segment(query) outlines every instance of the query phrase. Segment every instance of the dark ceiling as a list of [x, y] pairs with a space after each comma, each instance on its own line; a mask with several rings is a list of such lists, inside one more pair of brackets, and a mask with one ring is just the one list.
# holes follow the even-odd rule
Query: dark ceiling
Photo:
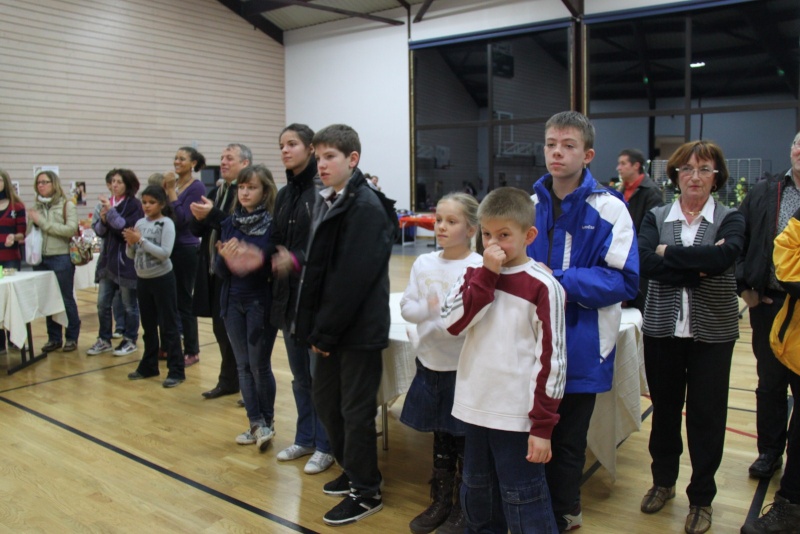
[[[659, 98], [683, 98], [685, 94], [687, 49], [691, 49], [690, 62], [705, 62], [703, 67], [689, 69], [691, 98], [696, 99], [761, 95], [797, 100], [800, 75], [800, 0], [758, 0], [713, 8], [697, 7], [694, 11], [653, 15], [606, 22], [588, 22], [589, 91], [591, 100], [648, 99], [651, 105]], [[382, 11], [404, 7], [411, 14], [411, 6], [418, 6], [412, 24], [421, 21], [435, 0], [218, 0], [223, 4], [278, 41], [283, 42], [283, 31], [354, 17], [389, 25], [405, 24], [395, 19], [380, 16]], [[438, 48], [443, 58], [479, 106], [485, 106], [488, 94], [487, 71], [487, 47], [484, 41]], [[567, 70], [569, 55], [567, 29], [527, 34], [524, 38], [530, 39]], [[509, 77], [509, 72], [500, 48], [493, 48], [493, 74]], [[570, 13], [578, 16], [583, 10], [583, 0], [561, 0]]]

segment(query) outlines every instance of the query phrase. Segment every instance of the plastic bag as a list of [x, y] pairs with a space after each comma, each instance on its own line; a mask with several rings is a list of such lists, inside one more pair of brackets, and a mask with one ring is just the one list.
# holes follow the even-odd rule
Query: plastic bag
[[25, 243], [26, 263], [33, 266], [41, 264], [42, 259], [42, 252], [43, 240], [41, 231], [37, 226], [33, 226], [32, 231], [25, 237]]

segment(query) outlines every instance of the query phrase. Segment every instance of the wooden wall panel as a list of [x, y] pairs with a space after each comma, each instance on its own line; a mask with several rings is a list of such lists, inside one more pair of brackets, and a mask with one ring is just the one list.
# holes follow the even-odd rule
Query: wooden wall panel
[[170, 170], [177, 147], [194, 144], [212, 165], [217, 163], [224, 145], [241, 141], [253, 150], [255, 162], [267, 164], [280, 182], [284, 181], [276, 137], [285, 124], [284, 48], [214, 0], [119, 0], [112, 2], [97, 0], [0, 0], [0, 165], [20, 184], [23, 201], [33, 201], [33, 166], [58, 164], [63, 184], [80, 181], [87, 182], [88, 204], [78, 209], [82, 217], [93, 209], [98, 194], [105, 193], [104, 176], [113, 167], [129, 167], [144, 182], [150, 173]]

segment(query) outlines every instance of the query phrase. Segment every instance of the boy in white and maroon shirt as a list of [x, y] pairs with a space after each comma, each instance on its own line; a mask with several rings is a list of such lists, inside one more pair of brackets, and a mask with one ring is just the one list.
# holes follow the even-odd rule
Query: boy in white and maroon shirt
[[564, 392], [566, 364], [565, 327], [565, 293], [553, 276], [526, 255], [526, 247], [536, 238], [534, 203], [523, 190], [505, 187], [493, 191], [482, 201], [478, 212], [484, 251], [483, 267], [468, 267], [447, 296], [442, 315], [449, 332], [454, 335], [467, 331], [458, 366], [453, 415], [467, 424], [463, 481], [460, 498], [471, 530], [498, 532], [557, 532], [543, 465], [551, 459], [550, 438], [558, 419], [557, 409]]

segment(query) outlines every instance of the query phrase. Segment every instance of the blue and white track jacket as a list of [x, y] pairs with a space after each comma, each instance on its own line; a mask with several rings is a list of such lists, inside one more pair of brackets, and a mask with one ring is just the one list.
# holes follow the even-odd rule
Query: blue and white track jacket
[[[616, 341], [620, 323], [622, 301], [633, 299], [638, 292], [639, 264], [637, 241], [632, 220], [623, 201], [618, 194], [597, 183], [587, 168], [584, 173], [581, 185], [561, 201], [562, 213], [558, 220], [553, 220], [551, 194], [552, 175], [547, 174], [535, 183], [532, 198], [536, 204], [536, 227], [539, 235], [528, 248], [528, 256], [549, 266], [555, 277], [563, 286], [567, 295], [566, 318], [567, 374], [566, 393], [598, 393], [610, 390], [612, 385]], [[549, 235], [552, 230], [553, 247], [550, 251]]]

